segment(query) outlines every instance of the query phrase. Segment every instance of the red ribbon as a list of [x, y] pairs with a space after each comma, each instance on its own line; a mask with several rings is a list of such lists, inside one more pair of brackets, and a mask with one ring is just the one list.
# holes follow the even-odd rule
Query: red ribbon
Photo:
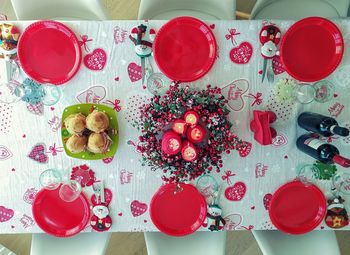
[[113, 109], [117, 111], [117, 112], [121, 111], [121, 106], [119, 105], [120, 101], [121, 100], [115, 99], [115, 101], [113, 102], [110, 100], [106, 100], [106, 101], [105, 103], [113, 105]]
[[221, 180], [226, 180], [228, 185], [231, 185], [232, 183], [230, 179], [230, 177], [235, 176], [234, 172], [233, 174], [231, 170], [227, 170], [226, 172], [225, 170], [225, 176], [224, 174], [221, 178], [223, 179]]
[[81, 36], [79, 37], [83, 40], [81, 41], [79, 41], [80, 48], [82, 46], [84, 46], [85, 51], [89, 52], [90, 51], [87, 45], [87, 42], [89, 42], [93, 40], [94, 39], [88, 39], [88, 36], [86, 35]]
[[236, 29], [228, 29], [229, 33], [225, 35], [226, 40], [230, 40], [230, 38], [233, 45], [237, 45], [236, 44], [235, 38], [234, 40], [235, 35], [239, 35], [241, 33], [238, 33]]
[[63, 147], [57, 147], [56, 149], [56, 144], [54, 143], [53, 145], [49, 147], [49, 152], [47, 153], [52, 153], [53, 156], [56, 156], [57, 154], [57, 152], [63, 152]]
[[259, 92], [255, 95], [254, 95], [250, 93], [247, 95], [246, 96], [246, 97], [251, 98], [255, 99], [254, 100], [252, 104], [250, 105], [253, 106], [256, 104], [259, 105], [262, 103], [262, 93]]

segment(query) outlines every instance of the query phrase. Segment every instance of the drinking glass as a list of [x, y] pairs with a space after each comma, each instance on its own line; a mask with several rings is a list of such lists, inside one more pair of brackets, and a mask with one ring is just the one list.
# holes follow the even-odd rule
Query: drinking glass
[[50, 190], [54, 190], [58, 188], [62, 181], [62, 176], [60, 172], [56, 169], [48, 169], [41, 173], [39, 179], [41, 186], [42, 186], [46, 189]]
[[80, 183], [74, 180], [68, 180], [68, 181], [62, 184], [59, 191], [59, 195], [61, 199], [67, 202], [71, 202], [75, 200], [79, 197], [81, 193], [81, 188], [82, 190]]
[[315, 99], [316, 95], [316, 91], [314, 87], [310, 84], [306, 83], [300, 83], [296, 88], [295, 93], [297, 101], [303, 104], [307, 104], [312, 102]]

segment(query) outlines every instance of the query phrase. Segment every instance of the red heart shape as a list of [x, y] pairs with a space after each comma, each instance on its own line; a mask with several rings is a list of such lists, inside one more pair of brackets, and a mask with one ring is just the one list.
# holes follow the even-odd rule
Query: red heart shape
[[253, 54], [253, 49], [252, 45], [248, 42], [242, 42], [240, 45], [234, 48], [230, 51], [230, 57], [231, 61], [237, 64], [245, 64], [249, 62]]
[[277, 75], [282, 73], [286, 71], [285, 70], [283, 63], [282, 64], [280, 56], [277, 56], [277, 55], [272, 58], [272, 66], [274, 74]]
[[122, 216], [123, 215], [120, 211], [120, 213], [118, 213], [118, 216]]
[[98, 71], [103, 69], [105, 67], [107, 59], [107, 55], [105, 51], [103, 49], [99, 48], [95, 49], [94, 49], [92, 53], [88, 54], [84, 57], [84, 65], [89, 69], [94, 71]]
[[133, 217], [135, 217], [139, 216], [143, 214], [147, 211], [147, 204], [140, 202], [136, 200], [134, 200], [130, 205], [130, 207]]
[[108, 157], [104, 159], [102, 159], [103, 163], [108, 164], [112, 162], [114, 158], [114, 156], [110, 157]]
[[227, 188], [226, 188], [225, 192], [225, 196], [228, 200], [233, 201], [241, 201], [244, 197], [247, 189], [245, 183], [241, 182], [238, 182], [234, 184], [234, 185]]
[[131, 62], [128, 66], [128, 74], [131, 81], [131, 82], [135, 82], [141, 79], [142, 77], [142, 70], [141, 66], [137, 65], [138, 64]]
[[10, 220], [14, 215], [14, 211], [11, 209], [9, 209], [3, 206], [0, 206], [0, 222], [5, 222]]
[[215, 24], [211, 24], [209, 27], [212, 29], [215, 29]]
[[34, 114], [39, 115], [43, 115], [44, 110], [44, 106], [43, 103], [39, 103], [35, 105], [31, 104], [27, 104], [27, 107], [28, 111]]
[[33, 147], [28, 156], [30, 158], [40, 163], [46, 163], [48, 161], [48, 157], [45, 153], [45, 145], [43, 144], [38, 144]]
[[272, 198], [272, 194], [268, 193], [263, 197], [263, 204], [266, 210], [269, 210], [270, 204]]
[[251, 151], [252, 147], [252, 144], [249, 142], [244, 141], [236, 145], [236, 149], [238, 150], [239, 154], [241, 157], [245, 157], [249, 155]]
[[272, 139], [272, 146], [275, 147], [281, 147], [287, 144], [288, 142], [287, 137], [283, 134], [281, 133], [279, 134], [275, 137]]
[[231, 83], [223, 87], [221, 90], [222, 95], [224, 95], [228, 101], [227, 103], [230, 108], [234, 111], [241, 111], [244, 107], [246, 98], [248, 98], [243, 95], [248, 92], [249, 92], [249, 83], [247, 80], [243, 79], [239, 79], [239, 80], [232, 81]]

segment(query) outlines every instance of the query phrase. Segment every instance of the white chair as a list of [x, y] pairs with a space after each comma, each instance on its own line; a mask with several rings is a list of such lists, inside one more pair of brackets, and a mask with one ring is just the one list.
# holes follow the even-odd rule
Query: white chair
[[102, 233], [81, 233], [75, 236], [68, 238], [58, 238], [45, 234], [32, 234], [32, 240], [31, 251], [30, 255], [101, 255], [105, 254], [111, 234], [112, 233], [106, 232]]
[[187, 254], [194, 255], [224, 255], [226, 246], [226, 231], [212, 232], [202, 231], [198, 231], [190, 235], [182, 237], [172, 237], [159, 232], [146, 232], [144, 233], [146, 245], [147, 247], [148, 255], [183, 255]]
[[345, 17], [347, 16], [350, 0], [257, 0], [257, 1], [251, 13], [251, 19], [299, 19], [304, 18], [310, 16], [318, 16], [328, 18], [332, 18]]
[[85, 20], [104, 20], [109, 19], [100, 0], [11, 0], [16, 16], [18, 20], [28, 20], [49, 19], [72, 20], [76, 19]]
[[174, 18], [178, 16], [192, 16], [204, 20], [218, 20], [225, 19], [230, 20], [235, 19], [236, 4], [236, 0], [141, 0], [140, 6], [139, 8], [138, 19], [168, 20]]
[[330, 230], [318, 231], [313, 231], [309, 233], [302, 235], [289, 235], [278, 231], [266, 230], [258, 230], [252, 232], [261, 250], [264, 255], [324, 255], [340, 255], [340, 251], [334, 231]]

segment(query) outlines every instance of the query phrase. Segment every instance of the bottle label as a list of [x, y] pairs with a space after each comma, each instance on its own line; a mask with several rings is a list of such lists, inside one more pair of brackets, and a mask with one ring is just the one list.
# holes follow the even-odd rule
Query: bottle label
[[314, 138], [309, 138], [305, 140], [304, 143], [305, 144], [314, 149], [317, 150], [321, 145], [325, 144], [324, 142], [318, 139]]

